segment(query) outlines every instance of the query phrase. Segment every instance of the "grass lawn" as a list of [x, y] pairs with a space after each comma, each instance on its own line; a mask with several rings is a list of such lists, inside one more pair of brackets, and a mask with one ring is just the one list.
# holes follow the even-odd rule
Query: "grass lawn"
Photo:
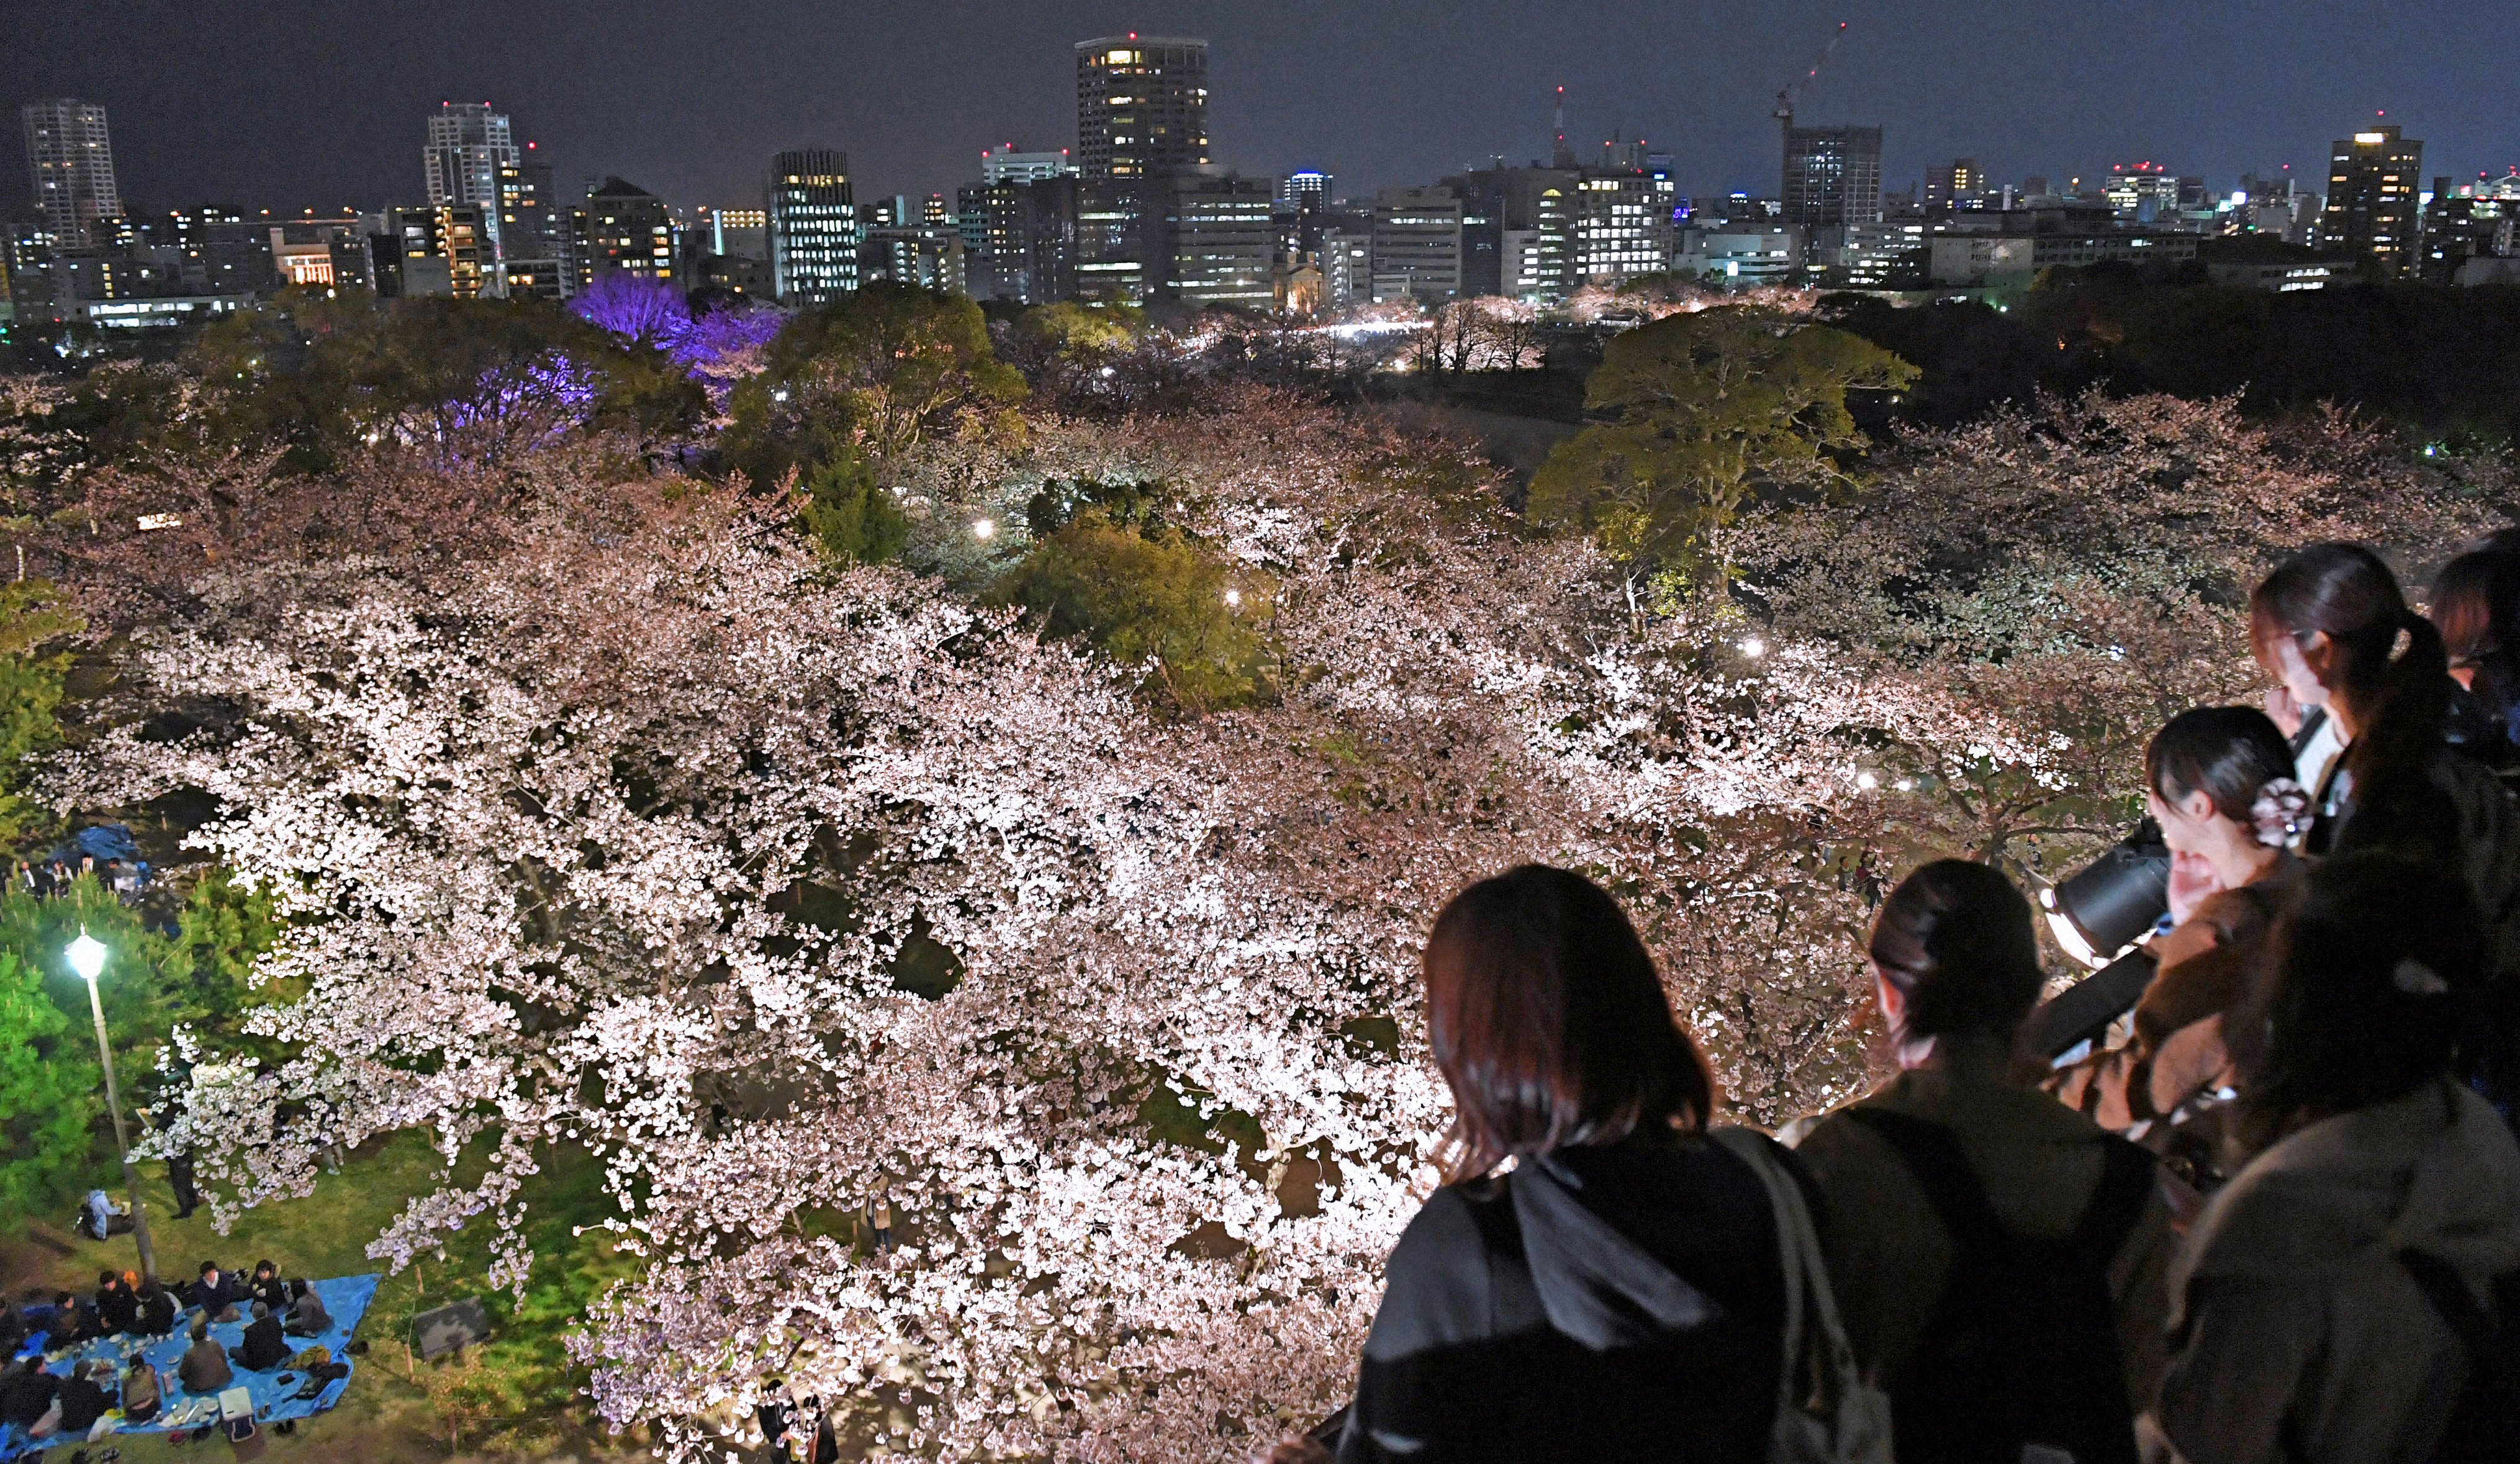
[[[529, 1227], [539, 1256], [523, 1304], [486, 1285], [487, 1246], [472, 1233], [382, 1283], [357, 1333], [371, 1345], [337, 1409], [307, 1421], [291, 1437], [266, 1436], [272, 1460], [299, 1464], [417, 1464], [460, 1454], [586, 1459], [619, 1452], [630, 1441], [609, 1439], [585, 1407], [583, 1372], [569, 1365], [558, 1339], [606, 1281], [627, 1271], [599, 1231], [572, 1238], [569, 1227], [607, 1213], [600, 1167], [581, 1153], [550, 1155], [527, 1190]], [[183, 1285], [206, 1258], [243, 1273], [267, 1258], [287, 1276], [327, 1277], [383, 1270], [364, 1250], [408, 1197], [434, 1189], [440, 1161], [421, 1135], [403, 1133], [358, 1151], [339, 1174], [321, 1176], [313, 1196], [246, 1211], [228, 1236], [216, 1233], [208, 1207], [178, 1222], [162, 1164], [143, 1165], [142, 1189], [160, 1275]], [[33, 1224], [0, 1242], [0, 1284], [16, 1302], [47, 1301], [57, 1289], [92, 1292], [100, 1269], [137, 1269], [137, 1251], [129, 1235], [95, 1243], [69, 1230], [67, 1212], [57, 1224]], [[479, 1298], [494, 1329], [493, 1340], [458, 1358], [414, 1364], [407, 1350], [413, 1314], [466, 1296]], [[174, 1446], [165, 1435], [123, 1435], [114, 1440], [128, 1464], [225, 1459], [224, 1441]]]

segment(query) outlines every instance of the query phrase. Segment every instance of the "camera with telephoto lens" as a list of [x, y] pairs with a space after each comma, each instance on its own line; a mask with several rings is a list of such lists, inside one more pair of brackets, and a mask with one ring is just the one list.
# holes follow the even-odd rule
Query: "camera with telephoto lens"
[[2140, 998], [2156, 968], [2152, 955], [2136, 944], [2167, 915], [2171, 855], [2157, 823], [2149, 816], [2084, 869], [2040, 892], [2039, 903], [2058, 946], [2095, 972], [2033, 1012], [2026, 1036], [2031, 1050], [2051, 1061], [2088, 1040], [2095, 1040]]

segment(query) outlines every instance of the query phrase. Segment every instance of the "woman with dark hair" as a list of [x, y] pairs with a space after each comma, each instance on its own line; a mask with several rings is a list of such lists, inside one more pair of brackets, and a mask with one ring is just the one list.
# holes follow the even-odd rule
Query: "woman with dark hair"
[[2258, 661], [2295, 705], [2323, 709], [2345, 741], [2345, 751], [2313, 793], [2313, 824], [2305, 846], [2315, 854], [2362, 846], [2391, 846], [2452, 860], [2460, 852], [2468, 802], [2492, 802], [2502, 824], [2500, 790], [2480, 768], [2463, 778], [2447, 755], [2443, 732], [2453, 687], [2440, 631], [2408, 606], [2386, 563], [2362, 545], [2320, 542], [2290, 556], [2250, 596], [2252, 647]]
[[[1428, 1041], [1457, 1108], [1437, 1154], [1445, 1179], [1395, 1245], [1337, 1457], [1342, 1460], [1764, 1460], [1778, 1392], [1786, 1305], [1778, 1215], [1752, 1163], [1705, 1134], [1715, 1096], [1707, 1064], [1676, 1021], [1651, 960], [1616, 902], [1587, 879], [1562, 870], [1530, 864], [1465, 889], [1438, 916], [1423, 957]], [[1762, 1138], [1760, 1152], [1782, 1167], [1790, 1159]]]
[[2484, 984], [2484, 947], [2467, 891], [2436, 866], [2383, 850], [2343, 853], [2310, 870], [2304, 899], [2280, 920], [2270, 942], [2273, 982], [2267, 1050], [2243, 1089], [2241, 1133], [2259, 1152], [2210, 1203], [2182, 1245], [2171, 1274], [2171, 1353], [2148, 1441], [2160, 1455], [2202, 1464], [2249, 1464], [2277, 1458], [2321, 1463], [2505, 1456], [2508, 1438], [2478, 1453], [2441, 1437], [2473, 1363], [2443, 1307], [2476, 1300], [2489, 1280], [2520, 1268], [2520, 1146], [2494, 1111], [2451, 1076], [2468, 1004]]
[[2452, 705], [2450, 728], [2452, 739], [2464, 752], [2498, 768], [2507, 767], [2520, 748], [2520, 554], [2486, 551], [2462, 554], [2446, 565], [2435, 577], [2429, 616], [2444, 640], [2451, 675], [2464, 693]]
[[2298, 892], [2303, 862], [2290, 851], [2308, 820], [2308, 795], [2293, 778], [2293, 751], [2274, 723], [2254, 708], [2194, 709], [2174, 718], [2148, 744], [2144, 759], [2147, 807], [2173, 856], [2169, 892], [2174, 928], [2149, 941], [2156, 972], [2135, 1008], [2129, 1042], [2055, 1073], [2047, 1084], [2059, 1098], [2111, 1131], [2142, 1138], [2156, 1153], [2170, 1153], [2189, 1180], [2204, 1181], [2216, 1167], [2217, 1124], [2199, 1121], [2177, 1147], [2153, 1124], [2185, 1118], [2182, 1107], [2231, 1082], [2230, 1041], [2248, 1039], [2251, 1025], [2228, 1020], [2249, 1002], [2257, 959], [2275, 916]]
[[2041, 1444], [2087, 1464], [2132, 1464], [2135, 1415], [2150, 1403], [2161, 1355], [2162, 1280], [2173, 1238], [2152, 1157], [2010, 1076], [2016, 1031], [2044, 985], [2029, 902], [1995, 869], [1949, 858], [1913, 871], [1884, 900], [1868, 945], [1875, 992], [1904, 1072], [1871, 1097], [1822, 1120], [1797, 1147], [1826, 1199], [1822, 1238], [1857, 1356], [1891, 1395], [1899, 1457], [1948, 1464], [2013, 1464]]

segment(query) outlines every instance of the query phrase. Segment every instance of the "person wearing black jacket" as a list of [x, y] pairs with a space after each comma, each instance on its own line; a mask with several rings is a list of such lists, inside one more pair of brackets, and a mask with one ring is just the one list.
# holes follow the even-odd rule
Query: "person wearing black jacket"
[[183, 1307], [180, 1297], [161, 1283], [152, 1282], [141, 1305], [140, 1316], [136, 1330], [139, 1335], [155, 1338], [169, 1336], [173, 1333]]
[[43, 1349], [49, 1353], [85, 1343], [105, 1334], [96, 1317], [72, 1293], [65, 1291], [56, 1294], [54, 1313]]
[[5, 1373], [0, 1373], [0, 1422], [29, 1430], [52, 1410], [58, 1396], [61, 1379], [42, 1370], [40, 1359], [30, 1357], [11, 1363]]
[[[1395, 1246], [1336, 1457], [1343, 1462], [1763, 1460], [1779, 1392], [1785, 1301], [1778, 1224], [1764, 1180], [1747, 1161], [1706, 1137], [1714, 1086], [1704, 1059], [1675, 1019], [1651, 960], [1616, 903], [1589, 880], [1534, 864], [1467, 888], [1438, 916], [1422, 960], [1432, 1056], [1454, 1094], [1458, 1118], [1438, 1152], [1447, 1176]], [[1778, 1167], [1795, 1172], [1789, 1155], [1769, 1145]]]
[[248, 1287], [251, 1296], [265, 1303], [276, 1312], [286, 1312], [292, 1300], [286, 1283], [279, 1275], [275, 1263], [267, 1258], [257, 1262]]
[[137, 1329], [141, 1309], [139, 1298], [119, 1273], [108, 1270], [100, 1272], [100, 1285], [95, 1297], [96, 1310], [109, 1334], [128, 1333]]
[[241, 1347], [231, 1350], [230, 1354], [239, 1365], [249, 1371], [268, 1371], [286, 1361], [291, 1354], [282, 1322], [265, 1302], [257, 1300], [251, 1304], [252, 1321], [245, 1328]]
[[61, 1417], [59, 1432], [63, 1437], [75, 1440], [86, 1437], [114, 1404], [113, 1396], [98, 1382], [98, 1372], [110, 1378], [113, 1369], [109, 1361], [94, 1360], [80, 1363], [60, 1386]]

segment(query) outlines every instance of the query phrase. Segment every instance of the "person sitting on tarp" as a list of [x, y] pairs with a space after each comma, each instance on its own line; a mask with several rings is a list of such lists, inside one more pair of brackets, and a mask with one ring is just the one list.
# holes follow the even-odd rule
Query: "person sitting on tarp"
[[122, 1274], [108, 1269], [100, 1272], [100, 1283], [94, 1302], [96, 1310], [109, 1334], [128, 1333], [137, 1330], [141, 1309], [139, 1297]]
[[247, 1297], [239, 1278], [221, 1269], [215, 1261], [203, 1260], [200, 1267], [200, 1278], [191, 1290], [190, 1304], [200, 1308], [205, 1319], [215, 1323], [239, 1320], [238, 1304]]
[[53, 1313], [44, 1347], [46, 1352], [54, 1352], [77, 1346], [105, 1335], [103, 1328], [94, 1314], [71, 1293], [65, 1291], [56, 1294]]
[[0, 1422], [31, 1431], [54, 1410], [58, 1397], [60, 1379], [42, 1370], [40, 1359], [30, 1357], [10, 1363], [0, 1375]]
[[125, 1422], [135, 1425], [147, 1424], [157, 1418], [162, 1399], [163, 1384], [155, 1367], [145, 1355], [134, 1355], [124, 1374], [121, 1386], [120, 1404]]
[[275, 1262], [267, 1258], [257, 1262], [249, 1278], [248, 1289], [251, 1296], [268, 1304], [275, 1312], [285, 1313], [293, 1300], [285, 1282], [278, 1274]]
[[142, 1301], [139, 1322], [135, 1330], [139, 1335], [155, 1338], [172, 1336], [183, 1307], [181, 1297], [162, 1283], [153, 1281]]
[[257, 1300], [251, 1304], [252, 1320], [245, 1329], [241, 1347], [229, 1352], [237, 1363], [249, 1371], [270, 1371], [286, 1361], [291, 1354], [291, 1348], [285, 1339], [283, 1324], [267, 1303]]
[[206, 1320], [196, 1318], [190, 1332], [192, 1343], [178, 1364], [178, 1379], [187, 1392], [197, 1394], [214, 1394], [232, 1385], [234, 1381], [227, 1354], [209, 1336], [209, 1325]]
[[105, 1417], [114, 1404], [113, 1395], [103, 1385], [113, 1377], [112, 1363], [101, 1359], [91, 1359], [78, 1363], [60, 1387], [61, 1416], [59, 1431], [63, 1437], [72, 1439], [86, 1438], [93, 1442], [112, 1428]]
[[334, 1323], [321, 1299], [305, 1279], [297, 1278], [288, 1283], [293, 1300], [285, 1318], [284, 1329], [289, 1335], [300, 1337], [320, 1336], [332, 1330]]

